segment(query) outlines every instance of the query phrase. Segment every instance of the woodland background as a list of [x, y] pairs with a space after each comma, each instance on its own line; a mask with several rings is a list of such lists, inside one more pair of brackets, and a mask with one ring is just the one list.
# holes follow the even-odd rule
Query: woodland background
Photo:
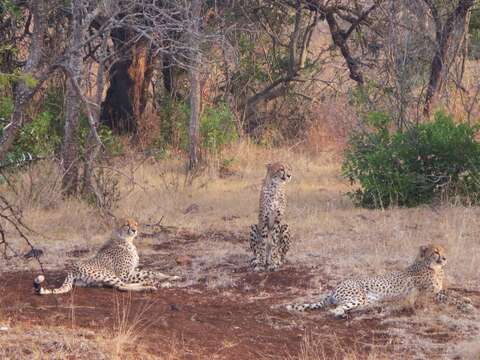
[[[62, 170], [62, 192], [67, 195], [93, 196], [98, 206], [105, 206], [100, 182], [102, 163], [107, 158], [120, 155], [127, 148], [160, 158], [188, 153], [187, 170], [195, 170], [212, 154], [242, 138], [265, 146], [308, 147], [313, 150], [343, 149], [349, 134], [363, 130], [370, 115], [380, 113], [388, 118], [390, 131], [403, 131], [412, 125], [429, 121], [436, 109], [442, 109], [457, 121], [472, 123], [478, 118], [480, 35], [480, 13], [474, 0], [356, 1], [327, 0], [223, 1], [23, 1], [5, 0], [0, 3], [0, 158], [2, 169], [20, 165], [23, 161], [48, 158], [56, 159]], [[227, 168], [230, 159], [221, 159]]]

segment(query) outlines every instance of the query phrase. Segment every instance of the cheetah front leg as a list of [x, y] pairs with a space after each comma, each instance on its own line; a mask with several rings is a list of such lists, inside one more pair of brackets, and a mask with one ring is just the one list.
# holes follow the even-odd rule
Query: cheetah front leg
[[258, 228], [258, 225], [255, 224], [251, 226], [250, 237], [250, 247], [253, 253], [254, 257], [251, 262], [254, 271], [260, 271], [264, 269], [266, 262], [266, 246], [267, 242], [266, 241], [268, 234], [268, 227], [266, 226], [263, 227], [261, 233]]
[[272, 230], [272, 242], [273, 244], [270, 250], [270, 256], [268, 266], [268, 270], [273, 271], [277, 270], [281, 266], [283, 262], [284, 256], [282, 253], [284, 244], [283, 243], [283, 235], [282, 230], [283, 226], [278, 223], [275, 223]]
[[280, 240], [279, 249], [282, 265], [285, 261], [286, 255], [290, 248], [291, 242], [291, 236], [288, 224], [284, 224], [280, 226]]

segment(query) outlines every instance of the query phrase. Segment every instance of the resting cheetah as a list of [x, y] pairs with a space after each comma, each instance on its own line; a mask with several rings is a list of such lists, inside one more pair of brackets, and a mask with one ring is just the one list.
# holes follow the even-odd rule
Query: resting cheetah
[[[138, 225], [136, 221], [131, 219], [127, 219], [121, 222], [111, 238], [98, 252], [95, 257], [89, 260], [75, 264], [69, 272], [61, 287], [53, 289], [48, 289], [41, 287], [44, 280], [44, 275], [38, 275], [34, 281], [34, 287], [38, 295], [67, 293], [72, 290], [73, 285], [83, 287], [108, 286], [124, 291], [156, 290], [156, 284], [161, 281], [166, 280], [178, 280], [179, 276], [170, 276], [158, 272], [146, 271], [137, 269], [139, 261], [137, 250], [133, 242], [138, 233]], [[162, 287], [170, 286], [170, 283], [162, 283]]]
[[[262, 185], [260, 197], [258, 224], [251, 225], [250, 240], [250, 247], [254, 254], [253, 265], [256, 271], [261, 270], [266, 267], [269, 270], [275, 270], [284, 262], [286, 254], [290, 247], [290, 234], [288, 225], [282, 223], [286, 205], [284, 190], [285, 183], [291, 180], [291, 175], [282, 163], [278, 163], [267, 164], [267, 173]], [[271, 243], [267, 241], [269, 233], [271, 233]]]
[[[448, 289], [446, 277], [444, 275], [442, 267], [441, 271], [442, 281], [442, 289], [437, 295], [437, 300], [444, 303], [451, 305], [456, 306], [458, 310], [467, 313], [472, 313], [475, 309], [470, 298], [455, 293]], [[427, 249], [424, 245], [420, 250], [415, 260], [416, 261], [423, 261], [428, 253]]]
[[446, 263], [445, 249], [441, 246], [437, 245], [420, 246], [419, 256], [415, 259], [414, 263], [401, 272], [394, 272], [379, 276], [364, 278], [347, 280], [343, 282], [330, 293], [317, 302], [312, 303], [287, 305], [287, 309], [300, 311], [320, 309], [332, 306], [336, 306], [331, 312], [337, 317], [345, 317], [347, 312], [353, 309], [370, 305], [385, 300], [391, 300], [401, 298], [417, 291], [424, 293], [433, 293], [436, 297], [438, 301], [443, 301], [445, 296], [443, 291], [444, 273], [443, 268]]

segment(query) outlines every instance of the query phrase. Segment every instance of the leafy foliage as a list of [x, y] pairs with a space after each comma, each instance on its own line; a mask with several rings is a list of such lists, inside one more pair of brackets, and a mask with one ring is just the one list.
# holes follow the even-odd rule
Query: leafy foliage
[[[200, 121], [200, 132], [203, 148], [209, 151], [218, 151], [224, 146], [235, 141], [238, 137], [234, 117], [227, 105], [223, 103], [206, 107], [202, 114]], [[177, 101], [167, 100], [164, 105], [161, 112], [160, 137], [156, 145], [163, 154], [169, 146], [186, 151], [188, 148], [188, 125], [190, 113], [190, 108], [184, 101]]]
[[215, 151], [226, 145], [235, 141], [238, 137], [237, 131], [235, 126], [234, 117], [230, 110], [226, 104], [221, 103], [219, 105], [211, 107], [207, 107], [202, 115], [201, 119], [200, 130], [204, 148], [205, 148], [211, 151]]
[[37, 84], [37, 80], [32, 76], [29, 74], [20, 73], [19, 71], [15, 71], [15, 72], [10, 74], [8, 73], [4, 73], [0, 72], [0, 87], [4, 87], [12, 83], [20, 81], [24, 81], [27, 86], [31, 88], [35, 86]]
[[[64, 126], [63, 99], [63, 93], [61, 89], [57, 88], [51, 88], [46, 93], [41, 111], [35, 115], [32, 121], [23, 126], [21, 131], [13, 146], [12, 150], [8, 153], [4, 162], [6, 164], [20, 164], [27, 158], [36, 158], [53, 156], [60, 153], [63, 136]], [[100, 126], [98, 132], [108, 154], [113, 155], [119, 155], [122, 151], [121, 143], [117, 142], [111, 130], [104, 126]], [[13, 111], [13, 98], [6, 96], [0, 99], [0, 136], [2, 131]], [[78, 140], [80, 148], [80, 156], [83, 156], [90, 131], [90, 127], [85, 115], [80, 113], [80, 119], [78, 135]]]
[[438, 196], [460, 196], [463, 200], [478, 203], [480, 199], [480, 145], [475, 138], [480, 128], [464, 123], [456, 124], [451, 117], [442, 112], [437, 112], [433, 122], [415, 125], [404, 132], [389, 132], [390, 118], [381, 113], [371, 113], [366, 121], [371, 129], [354, 133], [350, 139], [343, 166], [343, 174], [352, 183], [361, 186], [357, 190], [349, 193], [356, 204], [368, 208], [377, 208], [395, 205], [404, 206], [414, 206], [430, 202]]

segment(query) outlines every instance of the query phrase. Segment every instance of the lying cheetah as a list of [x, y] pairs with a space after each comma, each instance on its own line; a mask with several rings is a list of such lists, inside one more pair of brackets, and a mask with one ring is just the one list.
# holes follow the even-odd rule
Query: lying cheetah
[[[253, 252], [254, 256], [252, 263], [254, 270], [258, 271], [263, 269], [274, 270], [283, 264], [286, 254], [290, 247], [290, 234], [288, 224], [282, 224], [283, 218], [286, 206], [286, 201], [284, 191], [284, 185], [291, 180], [291, 175], [282, 163], [278, 163], [267, 164], [267, 173], [262, 186], [260, 197], [258, 224], [251, 225], [250, 240], [250, 247]], [[269, 232], [271, 235], [271, 242], [268, 241]]]
[[[60, 294], [67, 293], [72, 290], [73, 285], [82, 287], [109, 286], [124, 291], [156, 290], [156, 286], [160, 281], [169, 280], [178, 280], [179, 276], [170, 276], [157, 272], [138, 270], [139, 257], [135, 246], [132, 242], [138, 233], [138, 225], [136, 221], [131, 219], [127, 219], [119, 223], [118, 227], [114, 232], [111, 238], [98, 252], [92, 259], [84, 261], [74, 265], [67, 275], [62, 286], [54, 289], [47, 289], [42, 287], [42, 284], [45, 279], [43, 275], [38, 275], [34, 281], [34, 287], [38, 295], [53, 294]], [[165, 282], [160, 286], [165, 287], [170, 286], [169, 282]]]
[[437, 245], [420, 246], [419, 254], [412, 265], [400, 272], [394, 272], [379, 276], [364, 278], [347, 280], [343, 282], [330, 293], [317, 302], [313, 303], [298, 304], [288, 305], [286, 309], [299, 311], [321, 309], [331, 306], [336, 306], [331, 312], [337, 317], [342, 318], [346, 316], [347, 312], [353, 309], [367, 306], [385, 300], [391, 300], [401, 298], [415, 292], [426, 293], [433, 293], [438, 301], [445, 301], [445, 294], [443, 290], [444, 276], [443, 268], [446, 263], [445, 249], [441, 246]]
[[[455, 293], [448, 289], [446, 277], [444, 275], [442, 267], [441, 271], [442, 283], [442, 289], [437, 296], [437, 300], [446, 304], [455, 306], [459, 310], [466, 313], [472, 313], [475, 309], [470, 298]], [[426, 246], [422, 246], [415, 260], [416, 261], [424, 261], [428, 253]]]

